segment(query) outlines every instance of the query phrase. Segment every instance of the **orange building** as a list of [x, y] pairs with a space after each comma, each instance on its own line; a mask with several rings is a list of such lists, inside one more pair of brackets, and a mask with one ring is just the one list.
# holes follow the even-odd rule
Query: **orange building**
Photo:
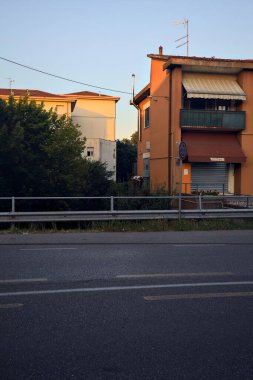
[[161, 46], [158, 54], [148, 54], [151, 60], [150, 83], [134, 97], [132, 104], [138, 109], [138, 129], [139, 133], [137, 170], [139, 175], [144, 177], [151, 190], [158, 188], [164, 188], [171, 194], [178, 194], [180, 175], [178, 153], [178, 147], [181, 141], [186, 142], [187, 156], [183, 162], [182, 179], [182, 192], [187, 193], [198, 190], [216, 190], [220, 192], [235, 194], [253, 194], [253, 60], [240, 60], [209, 58], [174, 56], [164, 55]]

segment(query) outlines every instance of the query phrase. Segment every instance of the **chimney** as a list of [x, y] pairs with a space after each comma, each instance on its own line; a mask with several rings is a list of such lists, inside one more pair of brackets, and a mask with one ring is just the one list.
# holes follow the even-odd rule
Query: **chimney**
[[161, 46], [159, 46], [159, 55], [163, 55], [163, 47]]

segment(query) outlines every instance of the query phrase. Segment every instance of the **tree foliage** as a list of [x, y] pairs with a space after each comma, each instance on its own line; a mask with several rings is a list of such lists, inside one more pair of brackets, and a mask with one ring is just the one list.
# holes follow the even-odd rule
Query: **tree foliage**
[[137, 131], [133, 133], [130, 138], [130, 142], [133, 144], [137, 145], [138, 141], [138, 135], [139, 135], [138, 131]]
[[137, 139], [138, 135], [134, 134], [133, 134], [130, 139], [117, 140], [116, 144], [117, 150], [117, 181], [124, 182], [129, 181], [132, 176], [135, 175], [135, 167], [137, 160]]
[[8, 102], [0, 99], [0, 196], [48, 196], [101, 195], [108, 190], [110, 183], [108, 174], [104, 165], [99, 162], [90, 162], [83, 158], [83, 154], [85, 143], [78, 126], [74, 125], [71, 119], [63, 115], [60, 119], [55, 112], [45, 110], [43, 104], [38, 105], [26, 97], [17, 101], [11, 96]]

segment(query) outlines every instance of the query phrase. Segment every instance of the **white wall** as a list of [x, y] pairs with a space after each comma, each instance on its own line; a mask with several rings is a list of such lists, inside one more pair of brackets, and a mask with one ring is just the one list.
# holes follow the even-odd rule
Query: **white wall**
[[76, 103], [72, 116], [73, 122], [80, 125], [83, 136], [87, 138], [101, 138], [106, 140], [115, 141], [115, 100], [83, 99], [77, 99]]
[[[110, 141], [102, 139], [92, 138], [87, 138], [86, 141], [84, 154], [87, 158], [87, 159], [95, 161], [101, 161], [102, 163], [106, 163], [107, 169], [108, 171], [113, 172], [113, 174], [111, 178], [115, 181], [116, 181], [116, 142], [114, 141]], [[94, 153], [93, 157], [87, 157], [87, 149], [89, 148], [94, 148]]]

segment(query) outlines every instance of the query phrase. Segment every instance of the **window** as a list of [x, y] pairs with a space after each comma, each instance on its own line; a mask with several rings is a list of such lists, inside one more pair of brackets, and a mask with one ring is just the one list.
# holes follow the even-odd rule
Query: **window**
[[144, 158], [143, 161], [143, 177], [150, 177], [150, 159], [148, 158]]
[[147, 108], [146, 108], [144, 112], [145, 112], [144, 116], [145, 116], [144, 124], [144, 128], [149, 128], [150, 126], [150, 107], [149, 107]]
[[92, 157], [90, 158], [94, 157], [94, 147], [87, 147], [87, 157]]
[[185, 96], [183, 105], [185, 109], [200, 110], [226, 111], [229, 110], [236, 110], [236, 105], [235, 101], [231, 100], [221, 99], [201, 99], [197, 98], [187, 99]]
[[193, 109], [205, 109], [205, 99], [202, 99], [194, 98], [190, 100], [190, 108]]
[[64, 113], [64, 105], [57, 105], [56, 108], [56, 113], [57, 113], [59, 117], [63, 115]]

